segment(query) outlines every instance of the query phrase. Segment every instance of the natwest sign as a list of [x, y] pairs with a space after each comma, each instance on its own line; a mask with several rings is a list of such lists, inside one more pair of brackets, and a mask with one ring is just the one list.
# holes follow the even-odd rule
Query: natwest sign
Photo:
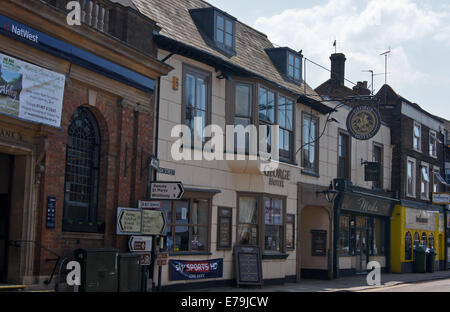
[[27, 27], [19, 23], [17, 23], [5, 18], [1, 18], [0, 20], [0, 24], [1, 28], [2, 29], [7, 32], [11, 33], [24, 39], [31, 41], [35, 43], [39, 43], [39, 34], [33, 31]]

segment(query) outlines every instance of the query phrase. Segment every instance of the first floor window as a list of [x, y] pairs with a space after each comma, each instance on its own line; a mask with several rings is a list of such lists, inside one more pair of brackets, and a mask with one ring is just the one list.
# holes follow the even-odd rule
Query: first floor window
[[317, 163], [318, 157], [317, 153], [318, 151], [319, 142], [317, 142], [318, 134], [318, 118], [309, 114], [303, 113], [302, 134], [302, 167], [310, 171], [318, 173]]
[[207, 251], [209, 248], [209, 226], [210, 200], [206, 199], [188, 199], [190, 200], [174, 201], [162, 201], [162, 209], [166, 211], [168, 220], [167, 219], [168, 225], [166, 228], [166, 235], [167, 249], [176, 252], [203, 251]]
[[407, 163], [407, 195], [412, 197], [415, 196], [415, 162], [411, 160], [408, 160]]

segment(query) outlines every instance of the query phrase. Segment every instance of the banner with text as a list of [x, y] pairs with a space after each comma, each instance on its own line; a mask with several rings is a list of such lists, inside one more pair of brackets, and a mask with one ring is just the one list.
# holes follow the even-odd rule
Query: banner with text
[[223, 259], [213, 259], [215, 260], [193, 261], [169, 260], [170, 276], [170, 281], [181, 280], [191, 280], [213, 278], [219, 278], [223, 276]]
[[0, 113], [7, 114], [27, 120], [55, 127], [60, 127], [65, 81], [65, 76], [25, 62], [21, 61], [9, 56], [0, 53]]

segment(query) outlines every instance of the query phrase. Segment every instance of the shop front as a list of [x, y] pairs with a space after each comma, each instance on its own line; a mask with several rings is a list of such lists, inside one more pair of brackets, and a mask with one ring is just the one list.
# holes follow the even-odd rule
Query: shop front
[[383, 271], [389, 271], [390, 221], [391, 214], [395, 200], [392, 194], [385, 192], [378, 192], [354, 186], [346, 180], [335, 180], [335, 188], [340, 192], [335, 200], [334, 221], [334, 246], [335, 254], [333, 263], [335, 270], [334, 277], [337, 278], [341, 276], [350, 275], [367, 272], [367, 264], [373, 260], [379, 263]]
[[445, 250], [444, 215], [441, 207], [435, 205], [425, 204], [405, 200], [394, 207], [391, 224], [391, 245], [392, 271], [397, 273], [414, 272], [414, 248], [420, 245], [435, 249], [436, 255], [434, 269], [439, 270], [444, 268], [445, 258]]

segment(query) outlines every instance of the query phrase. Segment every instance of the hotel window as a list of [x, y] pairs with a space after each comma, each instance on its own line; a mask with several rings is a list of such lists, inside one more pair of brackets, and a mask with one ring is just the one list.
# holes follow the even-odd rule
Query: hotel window
[[437, 158], [437, 139], [436, 132], [431, 130], [430, 129], [429, 144], [429, 155], [432, 157]]
[[414, 124], [413, 135], [413, 148], [419, 151], [421, 151], [421, 125], [415, 122]]
[[305, 170], [313, 172], [318, 174], [318, 156], [319, 142], [317, 142], [318, 134], [318, 125], [319, 119], [316, 117], [306, 113], [303, 113], [302, 122], [302, 147], [303, 145], [302, 153], [302, 166]]
[[258, 245], [258, 202], [256, 197], [241, 196], [239, 198], [238, 235], [238, 241], [240, 245]]
[[72, 116], [68, 129], [68, 140], [66, 152], [65, 189], [63, 219], [63, 231], [80, 232], [99, 232], [97, 225], [97, 219], [99, 179], [101, 136], [100, 138], [100, 130], [96, 118], [87, 108], [79, 107]]
[[216, 36], [215, 38], [218, 45], [227, 49], [234, 50], [234, 44], [235, 30], [234, 21], [228, 18], [221, 14], [216, 14], [216, 30], [215, 32]]
[[161, 206], [163, 210], [167, 213], [166, 242], [168, 250], [174, 252], [184, 252], [209, 251], [209, 229], [210, 199], [188, 199], [190, 200], [176, 201], [162, 201]]
[[243, 245], [250, 245], [263, 247], [265, 251], [280, 253], [284, 251], [285, 241], [284, 199], [278, 197], [258, 196], [240, 195], [238, 202], [238, 226], [237, 230], [238, 244]]
[[278, 98], [278, 115], [279, 135], [279, 142], [280, 156], [286, 159], [290, 160], [292, 157], [292, 148], [294, 139], [293, 128], [293, 121], [294, 101], [280, 95]]
[[415, 161], [411, 159], [407, 159], [407, 172], [406, 195], [411, 197], [415, 197], [415, 189], [416, 183], [415, 174], [416, 170]]
[[301, 77], [301, 61], [300, 57], [296, 56], [293, 54], [288, 52], [288, 76], [292, 79], [298, 82], [300, 81]]
[[211, 79], [209, 73], [186, 66], [183, 66], [183, 89], [182, 118], [183, 123], [190, 128], [192, 140], [194, 140], [194, 136], [197, 134], [197, 139], [202, 142], [205, 143], [204, 128], [210, 123], [210, 113], [211, 111], [210, 106], [211, 98], [210, 83]]
[[338, 178], [340, 178], [349, 180], [351, 179], [350, 174], [351, 174], [350, 167], [350, 139], [349, 135], [340, 132], [338, 136]]
[[[252, 124], [252, 85], [239, 83], [236, 84], [235, 105], [235, 109], [234, 126], [241, 125], [245, 128]], [[248, 133], [246, 133], [245, 142], [245, 146], [238, 145], [238, 138], [236, 133], [235, 136], [235, 145], [237, 149], [242, 149], [245, 147], [245, 151], [248, 152], [249, 146], [249, 142], [250, 138]]]
[[264, 234], [265, 246], [264, 250], [269, 251], [275, 251], [280, 252], [282, 251], [283, 241], [283, 201], [278, 198], [274, 198], [264, 197], [265, 217], [265, 229]]
[[429, 169], [428, 165], [424, 164], [422, 164], [421, 169], [421, 198], [424, 199], [428, 199], [429, 195], [429, 188], [430, 182]]
[[383, 187], [383, 146], [378, 144], [374, 143], [373, 148], [373, 161], [380, 164], [380, 171], [379, 180], [373, 182], [373, 187], [378, 189], [382, 189]]
[[270, 126], [275, 124], [275, 93], [263, 87], [259, 87], [259, 103], [258, 107], [259, 113], [259, 125], [267, 125], [267, 147], [265, 148], [261, 146], [266, 144], [262, 140], [260, 143], [260, 150], [263, 150], [270, 154], [271, 150], [271, 137], [272, 135]]

